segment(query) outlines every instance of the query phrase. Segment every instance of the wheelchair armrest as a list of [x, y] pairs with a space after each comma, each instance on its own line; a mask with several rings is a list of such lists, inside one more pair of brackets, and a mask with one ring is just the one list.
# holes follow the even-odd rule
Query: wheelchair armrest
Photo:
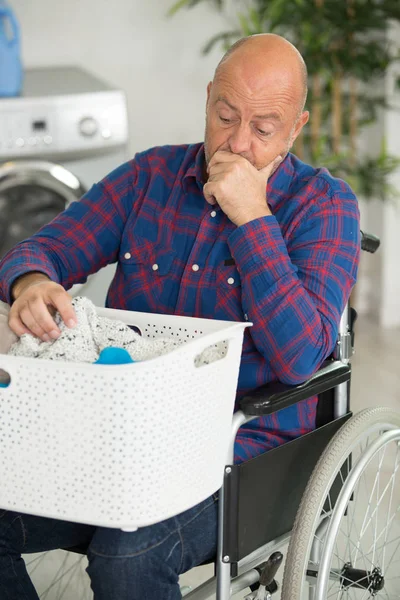
[[318, 394], [333, 388], [342, 383], [350, 380], [351, 367], [339, 361], [329, 361], [308, 380], [300, 385], [292, 386], [276, 382], [264, 385], [251, 392], [251, 394], [243, 397], [240, 402], [240, 407], [244, 414], [248, 416], [257, 416], [268, 415]]

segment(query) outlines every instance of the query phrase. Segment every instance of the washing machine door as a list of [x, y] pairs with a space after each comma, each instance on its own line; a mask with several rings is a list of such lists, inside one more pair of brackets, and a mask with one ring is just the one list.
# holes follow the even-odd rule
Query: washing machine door
[[0, 164], [0, 257], [19, 242], [31, 236], [66, 208], [71, 202], [80, 198], [86, 192], [80, 181], [69, 171], [60, 165], [54, 163], [42, 161], [12, 161]]
[[[44, 225], [48, 223], [74, 201], [78, 200], [86, 191], [76, 176], [68, 170], [60, 165], [51, 162], [32, 160], [9, 161], [0, 165], [0, 259], [4, 256], [6, 252], [18, 243], [34, 234]], [[74, 286], [74, 293], [79, 292], [80, 286]]]

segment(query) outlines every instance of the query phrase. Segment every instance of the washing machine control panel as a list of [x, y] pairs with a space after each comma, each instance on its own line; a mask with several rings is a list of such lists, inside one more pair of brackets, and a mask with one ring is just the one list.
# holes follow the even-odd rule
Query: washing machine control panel
[[0, 159], [26, 156], [30, 157], [51, 155], [56, 161], [56, 155], [77, 154], [91, 152], [125, 144], [127, 140], [127, 126], [126, 103], [123, 93], [118, 91], [101, 92], [42, 98], [16, 98], [0, 100]]

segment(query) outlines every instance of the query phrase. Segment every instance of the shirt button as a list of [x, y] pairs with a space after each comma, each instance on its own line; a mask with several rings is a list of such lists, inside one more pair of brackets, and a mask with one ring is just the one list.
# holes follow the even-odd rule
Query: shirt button
[[246, 312], [244, 315], [245, 322], [246, 321], [248, 321], [248, 316]]
[[212, 211], [211, 213], [211, 217], [213, 217], [213, 219], [216, 215], [216, 211]]
[[199, 269], [199, 265], [195, 264], [192, 266], [192, 270], [194, 271], [198, 271]]
[[131, 258], [131, 254], [128, 252], [124, 254], [124, 258], [126, 259], [130, 259]]
[[232, 285], [234, 282], [235, 281], [234, 278], [230, 277], [230, 279], [229, 277], [227, 281], [228, 283], [228, 284]]
[[152, 266], [152, 270], [154, 271], [158, 270], [159, 266], [158, 268], [158, 264], [153, 264]]

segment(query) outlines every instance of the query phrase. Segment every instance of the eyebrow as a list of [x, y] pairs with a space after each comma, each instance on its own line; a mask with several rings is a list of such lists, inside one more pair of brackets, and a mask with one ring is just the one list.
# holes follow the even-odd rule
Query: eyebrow
[[[272, 112], [262, 115], [256, 115], [255, 117], [256, 119], [265, 120], [272, 119], [280, 122], [282, 120], [280, 115], [276, 112]], [[229, 106], [233, 111], [238, 112], [239, 112], [238, 108], [231, 104], [227, 99], [222, 96], [218, 96], [217, 101], [218, 102], [222, 102]]]

